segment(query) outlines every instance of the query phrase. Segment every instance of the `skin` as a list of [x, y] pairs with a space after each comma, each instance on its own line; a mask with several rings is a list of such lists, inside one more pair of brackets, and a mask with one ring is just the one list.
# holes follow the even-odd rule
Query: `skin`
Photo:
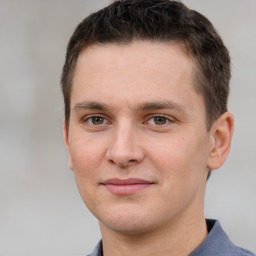
[[[112, 44], [101, 46], [92, 46], [80, 53], [76, 66], [71, 96], [71, 111], [69, 129], [64, 125], [64, 136], [69, 155], [70, 167], [74, 172], [79, 191], [86, 205], [99, 221], [102, 234], [104, 255], [146, 255], [188, 255], [203, 241], [207, 234], [203, 208], [206, 182], [208, 170], [218, 168], [226, 159], [230, 146], [233, 129], [233, 116], [229, 113], [223, 114], [208, 131], [206, 127], [206, 115], [203, 97], [194, 90], [194, 63], [182, 50], [178, 44], [170, 43], [156, 43], [144, 41], [123, 45]], [[123, 181], [133, 178], [145, 181], [147, 185], [123, 186], [108, 186], [107, 181], [114, 178]]]

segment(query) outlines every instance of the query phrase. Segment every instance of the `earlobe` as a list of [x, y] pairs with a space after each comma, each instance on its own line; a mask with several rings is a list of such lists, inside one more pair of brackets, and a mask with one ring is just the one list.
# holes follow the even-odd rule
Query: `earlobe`
[[210, 132], [212, 137], [212, 143], [209, 156], [208, 161], [207, 167], [212, 170], [217, 169], [223, 164], [227, 157], [231, 146], [231, 142], [233, 133], [234, 123], [234, 119], [232, 114], [228, 112], [225, 112], [225, 113], [221, 115], [219, 119], [215, 121], [212, 127]]
[[68, 153], [69, 159], [69, 166], [72, 171], [73, 167], [70, 151], [69, 138], [68, 134], [68, 130], [65, 120], [63, 122], [63, 132], [64, 142]]

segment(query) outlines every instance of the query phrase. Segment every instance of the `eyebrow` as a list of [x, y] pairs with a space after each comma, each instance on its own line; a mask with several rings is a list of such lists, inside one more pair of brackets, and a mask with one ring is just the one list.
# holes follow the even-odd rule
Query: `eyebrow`
[[[135, 109], [136, 112], [141, 112], [157, 110], [164, 109], [177, 109], [175, 110], [186, 112], [185, 110], [185, 106], [181, 104], [171, 101], [157, 101], [155, 102], [147, 102], [139, 104]], [[111, 108], [106, 104], [101, 103], [94, 101], [84, 101], [82, 102], [76, 103], [73, 109], [77, 111], [82, 110], [90, 110], [109, 111]]]
[[186, 112], [185, 110], [185, 106], [181, 104], [171, 101], [165, 101], [161, 102], [162, 101], [158, 102], [154, 102], [144, 103], [137, 106], [136, 110], [140, 112], [146, 111], [150, 111], [164, 109], [175, 109], [177, 110]]
[[84, 101], [82, 102], [76, 103], [73, 109], [77, 111], [80, 110], [97, 110], [104, 111], [109, 110], [109, 108], [106, 104], [98, 103], [100, 102], [90, 101]]

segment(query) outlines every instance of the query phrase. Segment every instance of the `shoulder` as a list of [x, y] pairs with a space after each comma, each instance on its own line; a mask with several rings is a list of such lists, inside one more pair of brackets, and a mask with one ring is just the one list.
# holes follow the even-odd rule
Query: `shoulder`
[[222, 256], [256, 256], [256, 254], [255, 254], [252, 252], [243, 248], [235, 246], [234, 248], [226, 249], [225, 250], [221, 255]]
[[[219, 222], [215, 220], [206, 220], [207, 225], [208, 229], [208, 235], [206, 238], [199, 247], [194, 250], [189, 256], [256, 256], [253, 252], [237, 246], [232, 243], [222, 228]], [[92, 253], [86, 256], [103, 256], [102, 247], [102, 242], [100, 241], [97, 245]]]
[[237, 256], [256, 256], [256, 254], [255, 254], [252, 252], [246, 249], [236, 246], [234, 246], [234, 248], [232, 252], [232, 255]]
[[236, 248], [233, 255], [238, 256], [256, 256], [256, 254], [255, 254], [252, 252], [246, 249], [238, 247], [236, 247]]
[[248, 250], [244, 249], [233, 244], [228, 237], [222, 228], [219, 222], [215, 220], [206, 220], [208, 229], [208, 235], [201, 245], [193, 252], [189, 255], [192, 256], [206, 256], [204, 255], [211, 256], [215, 255], [222, 256], [256, 256], [256, 255]]

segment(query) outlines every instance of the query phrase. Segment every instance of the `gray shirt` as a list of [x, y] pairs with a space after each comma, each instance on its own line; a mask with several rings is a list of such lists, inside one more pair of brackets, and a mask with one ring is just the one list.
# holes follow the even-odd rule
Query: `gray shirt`
[[[228, 237], [223, 230], [219, 222], [215, 220], [206, 220], [208, 230], [208, 234], [206, 238], [199, 247], [198, 247], [188, 256], [256, 256], [255, 254], [245, 249], [236, 246], [230, 241]], [[89, 255], [87, 256], [103, 256], [102, 244], [101, 240], [95, 248], [93, 252]]]

